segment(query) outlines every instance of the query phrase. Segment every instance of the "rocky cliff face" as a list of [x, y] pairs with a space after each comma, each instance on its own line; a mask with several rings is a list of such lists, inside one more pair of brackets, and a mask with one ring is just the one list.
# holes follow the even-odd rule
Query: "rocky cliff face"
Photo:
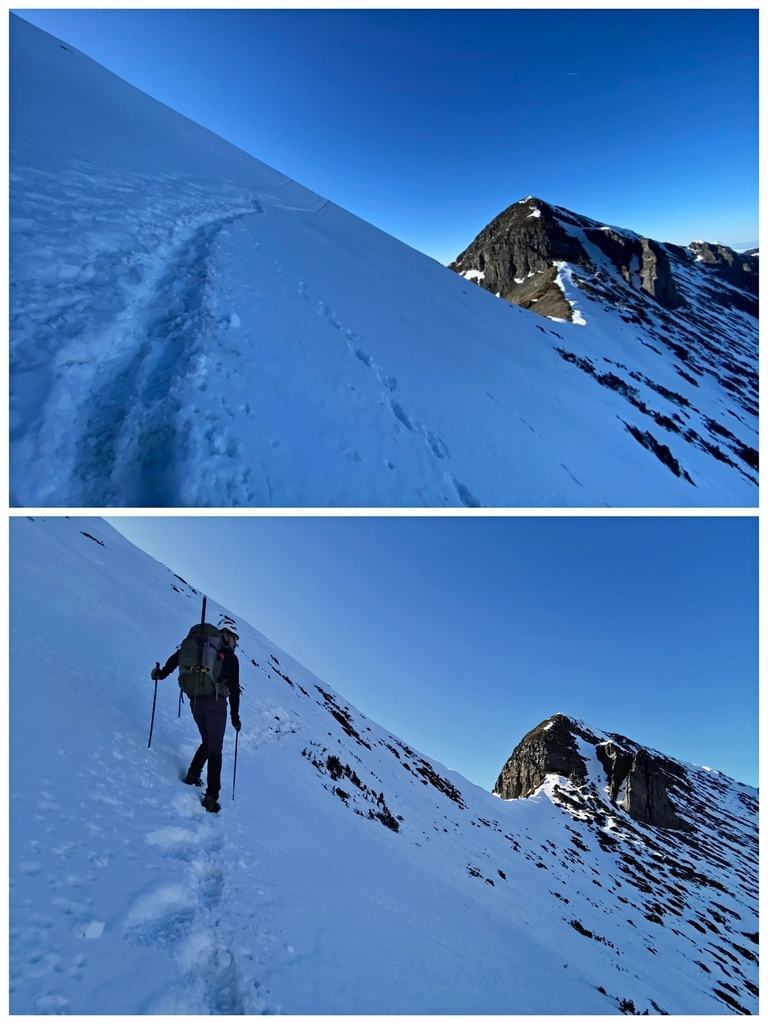
[[492, 792], [504, 799], [513, 799], [530, 796], [544, 781], [548, 774], [559, 775], [579, 783], [587, 777], [587, 766], [585, 760], [579, 753], [573, 723], [563, 715], [558, 715], [540, 724], [524, 736], [504, 766]]
[[[636, 821], [659, 828], [689, 830], [693, 827], [675, 810], [674, 795], [683, 791], [687, 785], [684, 769], [668, 758], [650, 752], [623, 736], [597, 734], [584, 725], [563, 715], [555, 715], [528, 733], [517, 746], [502, 771], [492, 792], [506, 800], [530, 796], [552, 775], [567, 778], [577, 790], [584, 790], [592, 781], [596, 799], [618, 806]], [[591, 777], [588, 765], [594, 759], [602, 770], [602, 778]]]
[[649, 299], [667, 311], [697, 304], [701, 298], [685, 294], [679, 279], [694, 274], [710, 300], [757, 316], [758, 260], [755, 255], [741, 254], [719, 243], [693, 242], [686, 248], [649, 239], [628, 230], [611, 227], [529, 196], [498, 215], [451, 264], [449, 268], [505, 299], [546, 316], [573, 320], [573, 309], [558, 278], [558, 265], [567, 264], [580, 270], [574, 281], [586, 291], [595, 288], [619, 306], [631, 296], [636, 300]]
[[756, 250], [751, 250], [741, 253], [719, 243], [709, 243], [702, 241], [690, 242], [689, 248], [697, 260], [708, 267], [715, 268], [723, 279], [757, 297], [759, 283], [759, 261]]
[[491, 222], [450, 267], [500, 297], [546, 316], [571, 319], [571, 308], [557, 284], [556, 260], [564, 260], [593, 273], [594, 267], [579, 239], [567, 232], [551, 207], [532, 199], [511, 206]]

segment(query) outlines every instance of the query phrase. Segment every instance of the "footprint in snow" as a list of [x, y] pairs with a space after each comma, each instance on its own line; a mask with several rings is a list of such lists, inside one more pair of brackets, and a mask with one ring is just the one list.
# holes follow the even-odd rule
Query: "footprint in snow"
[[43, 1014], [65, 1014], [71, 1002], [62, 995], [56, 993], [49, 993], [37, 998], [34, 1005], [37, 1011]]
[[145, 840], [148, 845], [156, 847], [170, 855], [189, 860], [199, 842], [199, 837], [188, 829], [176, 826], [169, 826], [157, 830], [147, 835]]
[[140, 896], [128, 913], [124, 931], [126, 940], [136, 944], [169, 947], [174, 945], [183, 938], [187, 928], [194, 918], [198, 907], [197, 900], [184, 884], [170, 884], [159, 887]]
[[[252, 982], [250, 986], [240, 977], [232, 950], [225, 944], [221, 944], [213, 933], [205, 931], [193, 931], [177, 951], [175, 959], [191, 984], [184, 987], [196, 989], [197, 999], [206, 1006], [208, 1014], [227, 1015], [240, 1015], [263, 1012], [266, 1008], [246, 994], [249, 987], [258, 989], [258, 982]], [[158, 1008], [157, 1012], [171, 1012]]]
[[219, 905], [223, 895], [225, 884], [223, 872], [218, 866], [210, 861], [194, 861], [192, 868], [197, 885], [197, 890], [205, 907], [210, 910]]
[[52, 902], [53, 906], [63, 914], [68, 915], [76, 914], [79, 915], [84, 914], [88, 909], [86, 903], [76, 902], [64, 897], [55, 897]]
[[468, 488], [454, 477], [450, 477], [451, 481], [458, 495], [460, 500], [465, 507], [482, 507], [482, 503], [471, 493]]
[[433, 453], [439, 458], [444, 459], [450, 457], [449, 449], [443, 440], [430, 431], [426, 431], [425, 436], [428, 444]]
[[390, 400], [390, 408], [396, 419], [406, 427], [409, 431], [421, 433], [432, 454], [441, 459], [450, 458], [450, 453], [447, 445], [439, 436], [422, 425], [415, 423], [399, 402], [394, 400]]
[[392, 412], [396, 419], [402, 423], [409, 431], [414, 431], [414, 425], [407, 413], [406, 413], [398, 401], [392, 401], [390, 405]]
[[583, 489], [585, 489], [583, 484], [578, 480], [570, 470], [564, 463], [560, 463], [561, 467], [576, 484]]
[[341, 329], [342, 325], [336, 312], [330, 307], [320, 300], [317, 305], [316, 310], [328, 323], [336, 329]]

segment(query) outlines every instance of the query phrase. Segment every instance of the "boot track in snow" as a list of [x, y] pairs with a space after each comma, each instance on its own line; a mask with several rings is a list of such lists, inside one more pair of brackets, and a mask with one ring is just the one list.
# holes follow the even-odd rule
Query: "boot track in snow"
[[169, 261], [163, 261], [148, 296], [131, 311], [123, 342], [129, 351], [114, 365], [115, 360], [106, 360], [101, 371], [106, 380], [93, 393], [80, 428], [73, 478], [83, 482], [84, 491], [70, 497], [71, 505], [169, 507], [179, 504], [179, 481], [168, 473], [168, 467], [183, 461], [184, 442], [175, 426], [181, 405], [173, 387], [187, 375], [196, 373], [196, 362], [205, 358], [205, 337], [215, 323], [204, 302], [210, 271], [210, 254], [221, 230], [243, 217], [262, 212], [256, 200], [252, 205], [200, 223], [178, 246]]

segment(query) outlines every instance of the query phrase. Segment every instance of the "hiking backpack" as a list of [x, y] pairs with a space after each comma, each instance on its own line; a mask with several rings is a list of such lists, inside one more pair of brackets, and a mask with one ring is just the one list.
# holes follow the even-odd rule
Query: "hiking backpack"
[[227, 697], [229, 692], [227, 686], [219, 680], [224, 653], [222, 649], [221, 634], [218, 628], [206, 623], [198, 623], [191, 628], [187, 636], [182, 642], [179, 652], [179, 687], [192, 700], [198, 696], [209, 696], [213, 695]]

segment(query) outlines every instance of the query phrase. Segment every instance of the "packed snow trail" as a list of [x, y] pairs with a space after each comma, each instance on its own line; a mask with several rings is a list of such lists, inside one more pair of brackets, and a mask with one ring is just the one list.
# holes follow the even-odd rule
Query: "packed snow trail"
[[[501, 507], [754, 505], [755, 479], [678, 436], [665, 439], [689, 476], [678, 475], [643, 443], [642, 427], [680, 415], [671, 392], [678, 371], [584, 294], [582, 324], [553, 324], [493, 296], [153, 100], [57, 40], [11, 15], [11, 112], [10, 475], [12, 505], [32, 507]], [[625, 396], [599, 388], [580, 367], [605, 359], [650, 382], [648, 395], [629, 408]], [[733, 411], [728, 393], [714, 379], [696, 391], [697, 414], [703, 422]], [[751, 445], [751, 425], [741, 420], [732, 426]]]
[[[80, 418], [87, 420], [80, 428], [72, 480], [87, 481], [85, 504], [95, 506], [133, 505], [170, 506], [181, 504], [173, 470], [183, 459], [183, 438], [178, 436], [179, 399], [174, 394], [175, 383], [186, 376], [199, 374], [206, 360], [205, 340], [213, 320], [204, 302], [211, 250], [221, 229], [243, 216], [253, 214], [254, 209], [234, 212], [195, 227], [191, 236], [183, 240], [161, 268], [162, 276], [151, 284], [143, 301], [127, 314], [132, 320], [129, 331], [119, 344], [120, 354], [96, 371], [88, 402]], [[73, 505], [78, 493], [62, 504]]]
[[[40, 486], [49, 488], [61, 505], [112, 505], [125, 489], [139, 488], [148, 505], [170, 503], [152, 500], [152, 487], [166, 487], [154, 472], [159, 464], [166, 468], [174, 450], [161, 451], [174, 422], [171, 386], [176, 377], [195, 372], [196, 361], [205, 360], [205, 335], [211, 324], [205, 296], [212, 247], [223, 227], [262, 210], [256, 197], [242, 190], [166, 175], [161, 178], [116, 171], [90, 161], [71, 161], [63, 178], [43, 173], [32, 174], [36, 186], [26, 194], [23, 217], [14, 215], [14, 254], [20, 264], [26, 252], [46, 253], [29, 275], [14, 279], [14, 293], [25, 314], [10, 320], [20, 339], [11, 356], [11, 365], [25, 382], [30, 365], [38, 367], [48, 382], [33, 409], [47, 457], [36, 465], [33, 451], [26, 452], [29, 474], [39, 476]], [[128, 468], [139, 456], [146, 469], [137, 479]], [[72, 232], [72, 218], [91, 228], [83, 236]], [[57, 384], [65, 375], [71, 390], [65, 395]], [[61, 202], [61, 190], [76, 203], [74, 209]]]
[[[26, 1007], [19, 1012], [105, 1013], [106, 1008], [98, 979], [118, 967], [104, 965], [105, 946], [118, 942], [124, 975], [142, 977], [141, 987], [133, 982], [109, 994], [109, 1013], [262, 1013], [270, 1009], [259, 993], [260, 984], [251, 949], [236, 944], [230, 923], [234, 908], [225, 904], [233, 889], [232, 868], [239, 861], [227, 844], [226, 829], [203, 810], [194, 792], [179, 792], [183, 785], [168, 772], [168, 751], [159, 766], [149, 758], [134, 735], [116, 733], [111, 748], [97, 748], [64, 805], [49, 792], [58, 784], [46, 778], [34, 806], [45, 817], [29, 844], [28, 858], [18, 863], [28, 900], [12, 897], [14, 921], [25, 922], [12, 928], [11, 986], [12, 1004]], [[32, 901], [47, 913], [24, 914], [24, 906]]]

